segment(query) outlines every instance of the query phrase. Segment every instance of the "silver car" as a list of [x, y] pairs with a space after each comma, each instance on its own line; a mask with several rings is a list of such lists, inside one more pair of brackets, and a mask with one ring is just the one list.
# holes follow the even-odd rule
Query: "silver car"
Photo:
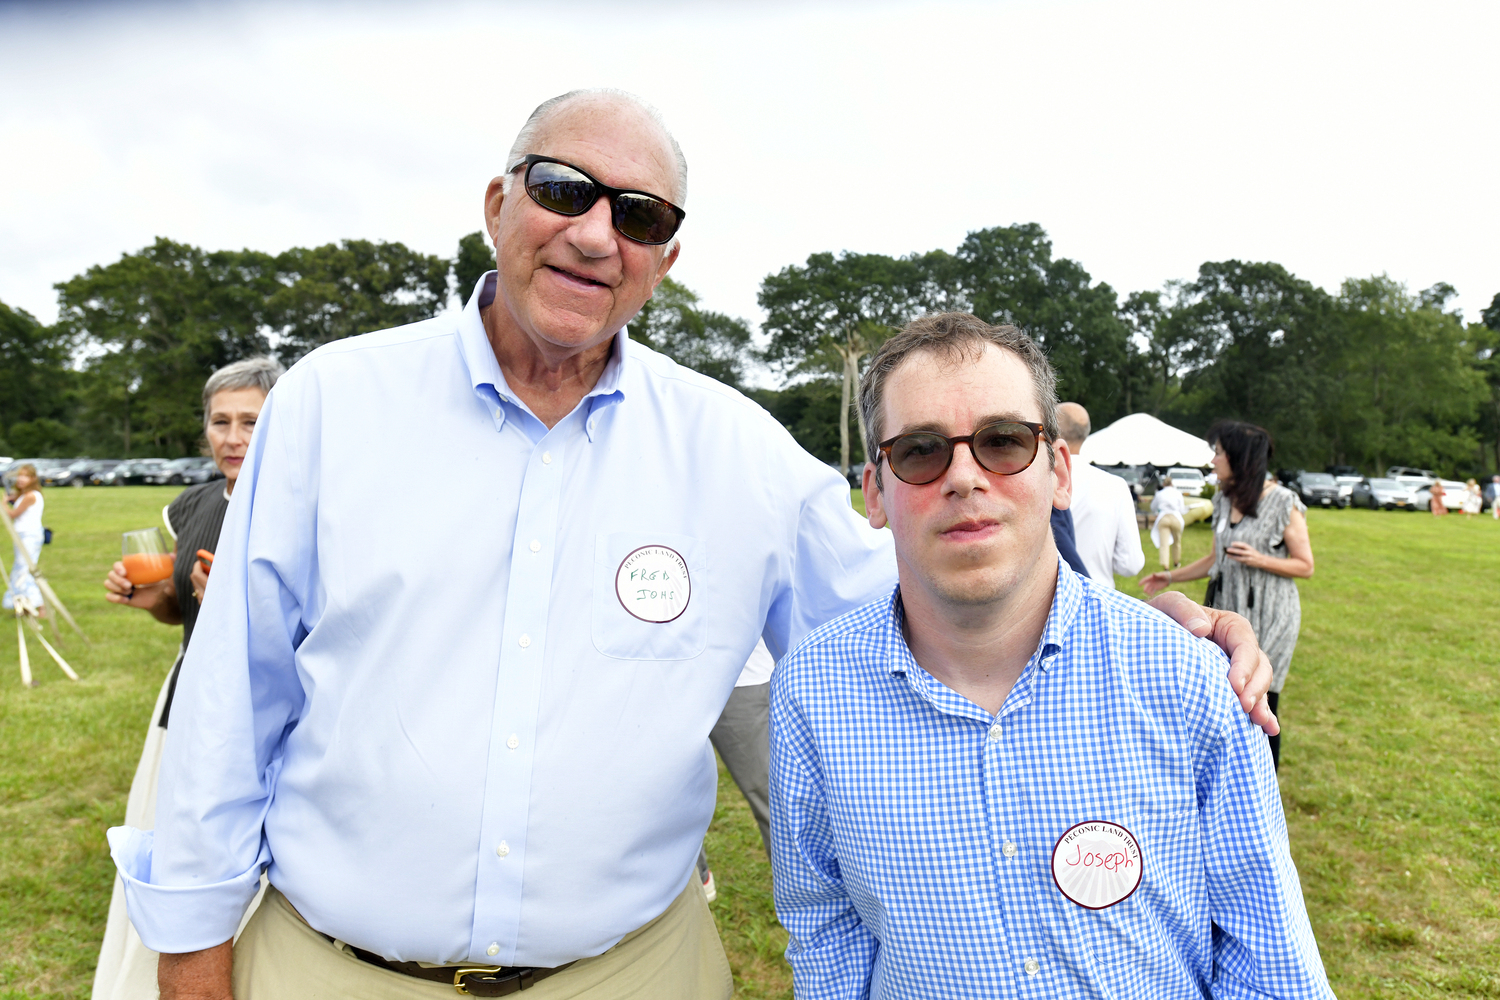
[[1378, 509], [1394, 510], [1398, 509], [1411, 510], [1417, 509], [1410, 491], [1394, 478], [1370, 478], [1361, 480], [1353, 489], [1350, 496], [1350, 506], [1368, 507], [1373, 510]]

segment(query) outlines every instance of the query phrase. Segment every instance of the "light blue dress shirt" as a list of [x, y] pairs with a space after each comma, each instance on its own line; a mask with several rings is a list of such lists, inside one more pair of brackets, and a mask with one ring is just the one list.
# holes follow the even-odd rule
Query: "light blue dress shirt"
[[[1266, 739], [1244, 714], [1227, 680], [1224, 655], [1140, 602], [1098, 586], [1063, 566], [1040, 644], [995, 717], [941, 683], [915, 662], [903, 638], [900, 591], [817, 631], [776, 669], [771, 689], [771, 800], [775, 899], [800, 1000], [954, 998], [1332, 998], [1304, 907]], [[1065, 882], [1096, 861], [1062, 839], [1077, 825], [1100, 822], [1123, 828], [1137, 841], [1140, 880], [1129, 895], [1067, 896], [1054, 876], [1054, 848]]]
[[110, 830], [132, 920], [148, 948], [172, 953], [201, 949], [231, 938], [262, 870], [315, 929], [393, 960], [551, 967], [602, 952], [661, 913], [686, 884], [714, 807], [717, 773], [707, 737], [759, 637], [778, 657], [815, 627], [887, 591], [895, 577], [891, 541], [852, 511], [847, 484], [745, 397], [619, 335], [605, 373], [575, 411], [548, 430], [506, 385], [478, 313], [495, 295], [492, 272], [460, 315], [326, 345], [289, 370], [266, 400], [226, 519], [206, 600], [181, 673], [161, 774], [155, 831]]

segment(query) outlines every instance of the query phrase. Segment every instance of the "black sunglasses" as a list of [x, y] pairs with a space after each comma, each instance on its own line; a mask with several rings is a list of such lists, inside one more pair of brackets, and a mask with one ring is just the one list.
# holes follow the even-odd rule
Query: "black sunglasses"
[[879, 454], [885, 458], [893, 474], [910, 485], [926, 485], [939, 479], [951, 465], [956, 445], [967, 444], [977, 464], [985, 470], [998, 475], [1014, 475], [1028, 468], [1034, 460], [1043, 436], [1043, 424], [1014, 421], [996, 421], [980, 427], [970, 435], [950, 438], [934, 432], [914, 432], [893, 437], [879, 445]]
[[610, 198], [612, 222], [615, 230], [628, 239], [646, 245], [660, 245], [669, 242], [678, 230], [686, 214], [684, 210], [654, 195], [640, 191], [614, 188], [603, 184], [579, 168], [560, 160], [535, 154], [530, 154], [507, 169], [507, 175], [525, 165], [524, 185], [532, 200], [545, 209], [567, 216], [577, 216], [586, 213], [602, 195]]

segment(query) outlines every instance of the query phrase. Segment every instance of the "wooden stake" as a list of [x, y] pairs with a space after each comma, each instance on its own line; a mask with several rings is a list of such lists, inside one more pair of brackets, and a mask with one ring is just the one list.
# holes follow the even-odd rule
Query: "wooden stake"
[[21, 678], [24, 686], [30, 687], [34, 685], [30, 668], [22, 618], [24, 613], [18, 610], [16, 617]]
[[30, 624], [38, 639], [63, 672], [73, 681], [80, 681], [79, 677], [53, 647], [46, 640], [42, 629], [35, 619], [28, 616]]

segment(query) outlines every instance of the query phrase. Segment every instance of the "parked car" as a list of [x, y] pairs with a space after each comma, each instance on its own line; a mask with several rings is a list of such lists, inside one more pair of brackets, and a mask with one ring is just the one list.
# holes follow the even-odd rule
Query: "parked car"
[[1097, 466], [1102, 470], [1125, 480], [1131, 491], [1133, 499], [1139, 502], [1143, 495], [1154, 495], [1159, 485], [1159, 478], [1153, 466], [1115, 465], [1117, 466]]
[[118, 486], [144, 484], [150, 476], [168, 460], [157, 458], [124, 461], [108, 474], [108, 484]]
[[199, 484], [222, 476], [211, 458], [199, 457], [186, 457], [167, 462], [152, 474], [145, 478], [148, 483], [176, 485]]
[[1365, 478], [1358, 474], [1333, 474], [1339, 489], [1339, 495], [1346, 499], [1351, 498], [1354, 488]]
[[94, 463], [93, 459], [81, 458], [49, 469], [44, 472], [38, 471], [43, 486], [66, 486], [81, 487], [87, 484], [89, 472]]
[[1359, 479], [1363, 477], [1357, 468], [1349, 465], [1327, 465], [1324, 471], [1336, 478], [1349, 477]]
[[1421, 478], [1431, 482], [1437, 478], [1432, 471], [1413, 467], [1391, 466], [1386, 471], [1386, 478], [1400, 479], [1405, 478]]
[[1379, 509], [1393, 510], [1400, 509], [1417, 510], [1411, 492], [1395, 478], [1366, 478], [1354, 486], [1350, 499], [1351, 505]]
[[1291, 481], [1282, 483], [1294, 491], [1308, 507], [1319, 507], [1342, 508], [1349, 505], [1349, 499], [1340, 493], [1339, 485], [1333, 476], [1327, 473], [1310, 472], [1302, 470], [1295, 473]]
[[1184, 496], [1201, 497], [1206, 482], [1203, 473], [1198, 469], [1182, 467], [1171, 467], [1166, 474], [1171, 478], [1173, 486], [1179, 490]]
[[86, 474], [88, 485], [102, 485], [106, 483], [108, 474], [121, 465], [123, 460], [115, 459], [92, 460]]
[[[1467, 489], [1466, 483], [1452, 480], [1441, 480], [1444, 491], [1442, 502], [1445, 508], [1451, 511], [1461, 510]], [[1413, 502], [1417, 509], [1431, 511], [1432, 495], [1430, 485], [1413, 492]]]

